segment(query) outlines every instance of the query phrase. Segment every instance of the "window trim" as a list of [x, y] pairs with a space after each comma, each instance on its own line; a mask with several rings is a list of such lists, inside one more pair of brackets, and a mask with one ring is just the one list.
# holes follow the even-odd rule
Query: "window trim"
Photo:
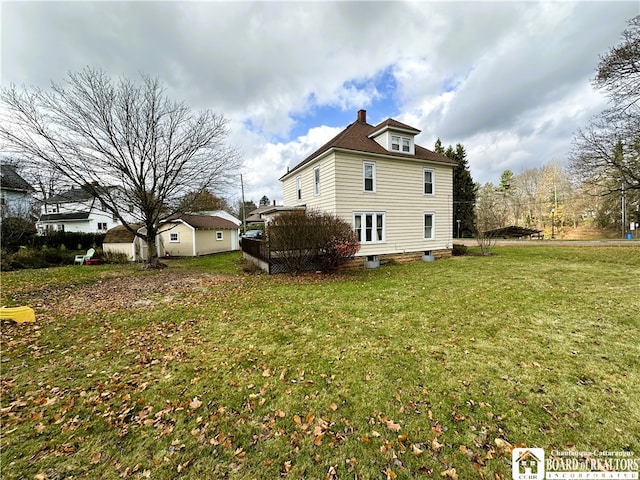
[[[431, 196], [435, 195], [435, 169], [431, 168], [423, 168], [423, 176], [422, 180], [423, 188], [423, 195], [426, 195]], [[430, 181], [431, 189], [431, 193], [426, 192], [426, 188], [427, 184], [425, 177], [425, 176], [427, 172], [431, 172], [431, 183]]]
[[[363, 183], [362, 188], [364, 193], [376, 193], [377, 174], [376, 170], [376, 162], [372, 161], [363, 161], [363, 168], [362, 172], [363, 176]], [[366, 183], [367, 179], [366, 174], [366, 167], [371, 165], [372, 169], [372, 174], [371, 178], [372, 188], [371, 190], [366, 189]]]
[[[400, 148], [402, 141], [402, 137], [398, 135], [392, 135], [390, 136], [391, 140], [390, 143], [391, 147], [390, 150], [400, 152]], [[393, 140], [397, 139], [397, 142]]]
[[169, 235], [169, 242], [172, 243], [180, 243], [180, 237], [179, 232], [170, 232]]
[[[435, 213], [433, 212], [424, 212], [423, 215], [423, 239], [426, 240], [431, 241], [436, 239], [435, 229], [436, 225], [435, 220]], [[425, 235], [427, 226], [426, 223], [426, 219], [428, 216], [431, 217], [431, 237], [428, 237]]]
[[296, 196], [297, 200], [302, 200], [302, 183], [301, 176], [299, 175], [297, 176], [296, 177]]
[[[386, 212], [382, 211], [357, 211], [353, 213], [353, 228], [356, 233], [358, 240], [362, 245], [379, 244], [386, 243]], [[371, 236], [372, 240], [368, 241], [366, 239], [366, 216], [372, 216], [371, 231]], [[379, 229], [380, 229], [379, 240], [376, 234], [374, 240], [374, 233]], [[378, 219], [382, 220], [379, 228], [378, 226]], [[357, 226], [359, 222], [360, 227]]]
[[216, 231], [216, 241], [222, 241], [224, 239], [223, 232], [224, 231]]
[[320, 167], [316, 167], [313, 169], [314, 181], [314, 194], [315, 196], [319, 196], [321, 192], [320, 185]]

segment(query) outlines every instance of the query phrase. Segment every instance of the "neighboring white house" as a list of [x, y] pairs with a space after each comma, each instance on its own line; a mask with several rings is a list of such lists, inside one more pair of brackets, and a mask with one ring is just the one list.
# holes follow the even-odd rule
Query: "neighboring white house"
[[158, 235], [157, 246], [158, 256], [198, 256], [235, 250], [239, 249], [239, 224], [236, 219], [232, 220], [218, 216], [186, 214], [182, 214], [176, 217], [163, 222], [161, 230]]
[[390, 118], [375, 126], [366, 123], [366, 110], [359, 110], [356, 121], [281, 177], [284, 206], [300, 206], [335, 214], [351, 224], [358, 235], [361, 245], [359, 255], [375, 262], [382, 256], [422, 255], [449, 256], [452, 248], [453, 197], [453, 170], [455, 161], [415, 144], [414, 138], [421, 131]]
[[0, 218], [12, 216], [25, 217], [29, 216], [34, 200], [33, 196], [34, 188], [19, 175], [13, 165], [2, 163], [0, 165]]
[[[36, 224], [39, 233], [43, 234], [49, 231], [78, 232], [91, 233], [104, 233], [121, 223], [87, 188], [73, 187], [68, 190], [48, 198], [41, 207], [41, 215]], [[102, 187], [111, 191], [118, 187]]]

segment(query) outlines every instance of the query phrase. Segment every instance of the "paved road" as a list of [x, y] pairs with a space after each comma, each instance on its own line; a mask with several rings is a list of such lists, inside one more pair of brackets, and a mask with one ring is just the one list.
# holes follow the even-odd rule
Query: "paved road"
[[[640, 239], [627, 240], [623, 239], [589, 240], [528, 240], [506, 239], [498, 239], [495, 244], [500, 246], [509, 245], [549, 246], [605, 246], [609, 245], [622, 246], [640, 246]], [[478, 246], [478, 242], [474, 239], [453, 239], [453, 244], [462, 244], [468, 246]]]

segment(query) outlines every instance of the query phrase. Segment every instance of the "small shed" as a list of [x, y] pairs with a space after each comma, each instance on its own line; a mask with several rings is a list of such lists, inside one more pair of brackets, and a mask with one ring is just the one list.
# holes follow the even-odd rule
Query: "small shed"
[[[132, 261], [143, 261], [146, 257], [146, 252], [147, 246], [145, 241], [138, 237], [123, 225], [119, 225], [107, 231], [102, 246], [104, 253], [124, 253]], [[138, 224], [134, 224], [130, 227], [138, 232], [145, 228]]]
[[197, 256], [236, 250], [239, 248], [239, 228], [236, 223], [220, 216], [184, 214], [163, 221], [158, 237], [158, 256]]

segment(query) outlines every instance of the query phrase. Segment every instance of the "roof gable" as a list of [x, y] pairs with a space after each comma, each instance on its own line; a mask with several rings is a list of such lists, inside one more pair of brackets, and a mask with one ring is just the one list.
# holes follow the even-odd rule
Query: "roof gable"
[[94, 189], [99, 192], [103, 192], [106, 194], [118, 187], [109, 186], [105, 187], [97, 185], [92, 186], [84, 186], [79, 188], [73, 187], [66, 191], [53, 195], [47, 199], [47, 203], [73, 203], [89, 201], [96, 197], [91, 190]]
[[[132, 243], [135, 238], [135, 234], [133, 233], [123, 225], [119, 225], [108, 230], [102, 243]], [[141, 229], [142, 225], [140, 224], [132, 224], [129, 226], [135, 230]]]
[[34, 188], [20, 176], [12, 165], [2, 163], [0, 166], [0, 177], [1, 179], [0, 184], [3, 189], [29, 192], [34, 191]]
[[390, 156], [409, 159], [416, 159], [440, 163], [444, 165], [456, 166], [456, 161], [435, 152], [415, 144], [415, 154], [410, 154], [387, 150], [372, 138], [373, 136], [387, 129], [392, 130], [400, 130], [410, 132], [414, 134], [420, 133], [420, 130], [392, 119], [388, 119], [375, 126], [369, 124], [359, 119], [348, 126], [337, 135], [283, 175], [280, 179], [281, 180], [310, 163], [331, 149], [341, 149], [373, 154]]
[[203, 215], [181, 214], [167, 219], [168, 222], [180, 220], [194, 228], [199, 229], [230, 229], [237, 230], [238, 226], [233, 222], [227, 219], [217, 216]]

